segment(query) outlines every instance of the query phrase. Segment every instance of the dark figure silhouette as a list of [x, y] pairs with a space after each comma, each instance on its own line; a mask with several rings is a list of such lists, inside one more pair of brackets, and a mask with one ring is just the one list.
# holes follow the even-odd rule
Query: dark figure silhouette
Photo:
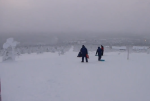
[[101, 45], [102, 53], [102, 57], [104, 52], [104, 47]]
[[80, 51], [82, 55], [82, 61], [80, 62], [84, 62], [84, 57], [86, 60], [87, 63], [88, 61], [88, 60], [86, 56], [88, 54], [88, 50], [87, 49], [83, 44], [82, 47]]
[[101, 59], [102, 54], [102, 50], [99, 46], [96, 52], [96, 56], [98, 52], [98, 61], [102, 60]]

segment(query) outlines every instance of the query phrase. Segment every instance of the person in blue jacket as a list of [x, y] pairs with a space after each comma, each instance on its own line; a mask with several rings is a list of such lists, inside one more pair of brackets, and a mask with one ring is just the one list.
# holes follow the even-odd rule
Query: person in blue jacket
[[87, 56], [86, 55], [88, 54], [88, 50], [87, 49], [83, 44], [82, 47], [80, 51], [82, 55], [82, 61], [80, 62], [84, 62], [84, 57], [86, 60], [87, 63], [88, 61]]
[[102, 56], [102, 50], [99, 46], [96, 52], [96, 56], [98, 53], [98, 61], [100, 61]]

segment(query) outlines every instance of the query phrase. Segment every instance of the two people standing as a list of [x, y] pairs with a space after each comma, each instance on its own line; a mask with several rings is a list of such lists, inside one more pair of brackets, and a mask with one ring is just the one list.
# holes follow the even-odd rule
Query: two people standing
[[[82, 57], [82, 61], [80, 62], [84, 62], [84, 57], [86, 60], [87, 63], [88, 61], [88, 57], [89, 59], [88, 54], [88, 50], [87, 49], [83, 44], [82, 47], [80, 50], [80, 54]], [[102, 56], [103, 56], [104, 48], [101, 44], [101, 49], [99, 46], [96, 52], [96, 56], [98, 53], [98, 61], [100, 61]]]
[[102, 56], [103, 56], [104, 48], [101, 44], [101, 49], [99, 46], [96, 52], [96, 56], [98, 53], [98, 61], [100, 61]]
[[98, 61], [100, 61], [102, 56], [102, 52], [103, 53], [101, 48], [99, 46], [96, 52], [96, 56], [98, 53]]

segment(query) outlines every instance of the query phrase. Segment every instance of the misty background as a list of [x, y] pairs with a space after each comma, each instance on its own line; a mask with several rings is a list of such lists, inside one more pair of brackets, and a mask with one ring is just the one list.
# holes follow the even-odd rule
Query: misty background
[[[99, 40], [98, 44], [110, 45], [110, 43], [115, 45], [120, 44], [125, 45], [123, 44], [144, 45], [150, 45], [150, 1], [148, 0], [89, 0], [0, 0], [0, 48], [6, 40], [7, 38], [12, 37], [23, 45], [32, 45], [40, 43], [50, 44], [52, 39], [57, 38], [60, 43], [68, 41], [82, 40], [86, 40], [88, 42], [94, 43], [93, 39], [94, 40]], [[104, 41], [99, 41], [102, 39]]]

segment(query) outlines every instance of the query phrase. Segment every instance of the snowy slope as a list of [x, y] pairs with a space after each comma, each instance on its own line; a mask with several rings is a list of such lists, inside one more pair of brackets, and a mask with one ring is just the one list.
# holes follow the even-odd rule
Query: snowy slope
[[95, 56], [95, 52], [90, 52], [89, 57], [90, 55], [89, 63], [81, 63], [81, 58], [76, 57], [78, 53], [72, 51], [72, 49], [64, 55], [59, 56], [58, 53], [31, 54], [30, 55], [26, 54], [21, 56], [17, 58], [16, 62], [8, 63], [0, 63], [0, 70], [2, 90], [2, 100], [5, 101], [150, 101], [150, 70], [150, 65], [149, 61], [150, 59], [150, 55], [143, 53], [132, 53], [129, 60], [127, 60], [127, 53], [123, 53], [119, 54], [116, 52], [111, 52], [107, 53], [102, 57], [107, 61], [103, 62], [97, 61], [97, 57]]

